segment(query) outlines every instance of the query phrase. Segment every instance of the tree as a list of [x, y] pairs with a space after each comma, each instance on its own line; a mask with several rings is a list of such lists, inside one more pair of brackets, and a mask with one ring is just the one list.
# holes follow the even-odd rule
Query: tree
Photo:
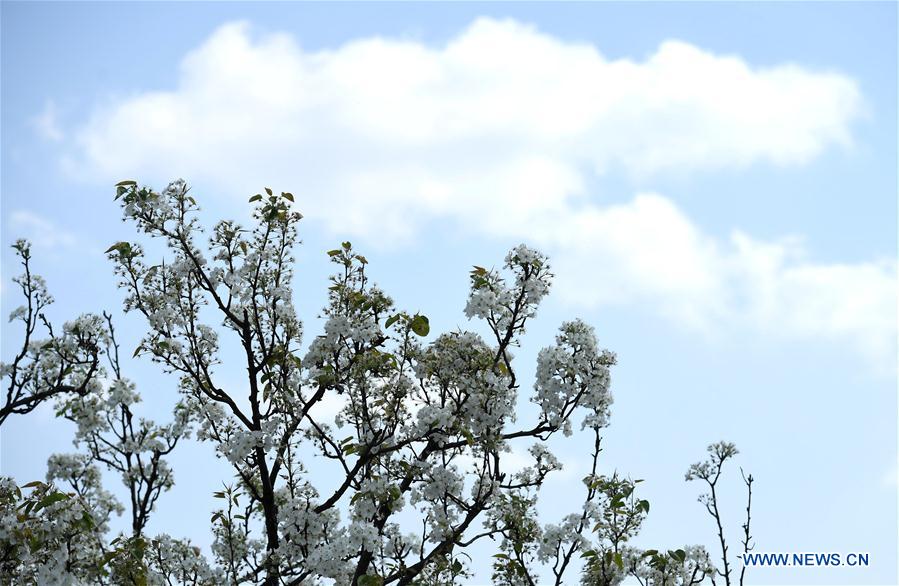
[[[149, 358], [178, 379], [181, 399], [173, 404], [173, 423], [160, 425], [136, 416], [137, 387], [123, 376], [112, 315], [81, 317], [57, 339], [40, 312], [49, 297], [29, 269], [26, 244], [17, 244], [27, 273], [20, 279], [28, 304], [13, 314], [27, 324], [23, 351], [2, 372], [10, 381], [6, 414], [25, 412], [53, 398], [59, 415], [75, 422], [81, 454], [51, 457], [47, 482], [18, 486], [8, 479], [0, 486], [2, 571], [24, 583], [82, 582], [104, 584], [315, 584], [330, 580], [340, 584], [453, 584], [465, 579], [473, 544], [497, 541], [493, 579], [498, 584], [536, 584], [547, 575], [557, 585], [582, 556], [588, 560], [584, 583], [617, 584], [626, 575], [674, 575], [690, 566], [703, 580], [712, 570], [703, 550], [639, 551], [627, 546], [651, 507], [634, 493], [638, 481], [598, 473], [601, 431], [609, 422], [611, 352], [599, 347], [593, 328], [580, 320], [562, 323], [554, 344], [540, 351], [531, 401], [539, 408], [534, 421], [516, 421], [520, 387], [512, 352], [548, 291], [552, 276], [546, 257], [522, 244], [508, 253], [502, 270], [473, 267], [466, 316], [483, 321], [489, 338], [462, 329], [438, 335], [425, 345], [431, 327], [426, 316], [396, 308], [389, 296], [370, 281], [367, 259], [346, 242], [327, 253], [337, 269], [331, 282], [323, 332], [302, 348], [303, 329], [292, 303], [294, 250], [299, 220], [290, 192], [256, 194], [252, 228], [221, 220], [207, 235], [197, 218], [198, 204], [180, 179], [159, 192], [127, 180], [116, 185], [116, 199], [139, 232], [165, 243], [167, 258], [152, 263], [140, 243], [118, 242], [107, 251], [125, 293], [124, 310], [142, 314], [148, 329], [133, 356]], [[232, 465], [236, 481], [214, 494], [223, 504], [212, 516], [212, 560], [185, 540], [143, 534], [159, 496], [175, 482], [165, 458], [191, 433]], [[591, 473], [585, 478], [582, 507], [557, 523], [540, 525], [535, 511], [540, 485], [561, 466], [545, 445], [552, 435], [571, 435], [574, 424], [593, 436]], [[240, 356], [247, 376], [241, 393], [226, 387], [217, 379], [226, 343]], [[123, 507], [100, 484], [100, 467], [120, 475], [130, 501]], [[109, 516], [128, 509], [132, 531], [108, 541]], [[509, 450], [528, 443], [532, 464], [515, 472], [505, 466]], [[39, 319], [50, 331], [50, 344], [30, 341]], [[343, 406], [334, 419], [324, 415], [326, 402], [338, 400]]]
[[[3, 378], [8, 380], [4, 401], [0, 409], [0, 426], [11, 414], [28, 414], [43, 402], [65, 395], [86, 395], [95, 385], [99, 367], [101, 346], [104, 335], [101, 322], [96, 316], [86, 315], [63, 325], [61, 333], [55, 330], [44, 314], [44, 309], [53, 302], [42, 277], [32, 274], [30, 265], [31, 257], [30, 245], [22, 239], [12, 245], [25, 271], [13, 280], [20, 288], [26, 302], [10, 314], [9, 321], [21, 321], [24, 327], [23, 343], [11, 363], [4, 363], [0, 369]], [[40, 325], [47, 331], [47, 339], [34, 339]]]
[[[731, 569], [728, 560], [728, 548], [724, 532], [717, 488], [726, 461], [735, 457], [739, 453], [735, 445], [727, 442], [718, 442], [708, 446], [709, 456], [707, 460], [691, 465], [685, 477], [686, 481], [703, 480], [709, 488], [709, 492], [701, 494], [698, 500], [704, 505], [708, 513], [716, 522], [718, 538], [721, 550], [721, 555], [723, 570], [717, 570], [718, 575], [724, 578], [726, 586], [731, 586]], [[753, 475], [745, 475], [741, 467], [741, 475], [747, 491], [746, 519], [742, 526], [744, 534], [742, 543], [744, 555], [753, 549], [750, 531]], [[745, 574], [745, 564], [739, 575], [739, 585], [743, 585]]]

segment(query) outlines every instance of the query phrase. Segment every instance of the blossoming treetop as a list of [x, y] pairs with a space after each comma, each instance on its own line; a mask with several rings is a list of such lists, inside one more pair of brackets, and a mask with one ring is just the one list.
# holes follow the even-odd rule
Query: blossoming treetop
[[[579, 320], [563, 323], [554, 344], [539, 352], [535, 385], [527, 398], [539, 408], [533, 421], [516, 418], [520, 389], [512, 352], [549, 289], [552, 275], [546, 257], [522, 244], [508, 253], [501, 271], [474, 267], [465, 315], [485, 322], [488, 338], [466, 331], [444, 333], [423, 344], [431, 329], [427, 318], [395, 307], [390, 297], [370, 281], [367, 259], [346, 242], [328, 253], [338, 270], [331, 279], [323, 332], [302, 349], [303, 329], [292, 303], [294, 249], [300, 218], [290, 193], [256, 195], [252, 228], [222, 220], [207, 235], [197, 220], [198, 204], [182, 180], [160, 192], [126, 181], [117, 185], [117, 200], [140, 233], [163, 240], [169, 253], [164, 262], [150, 262], [140, 244], [120, 241], [107, 251], [125, 292], [125, 309], [144, 315], [148, 329], [135, 354], [157, 362], [181, 381], [171, 423], [159, 424], [136, 417], [137, 387], [124, 376], [111, 315], [84, 316], [55, 335], [40, 311], [49, 296], [30, 273], [27, 245], [17, 245], [27, 271], [20, 281], [29, 304], [13, 314], [26, 325], [24, 349], [2, 372], [11, 382], [0, 420], [55, 398], [59, 415], [75, 422], [82, 454], [52, 457], [47, 482], [20, 488], [8, 481], [1, 487], [3, 572], [40, 585], [67, 576], [90, 583], [281, 584], [451, 584], [465, 580], [472, 551], [493, 552], [495, 584], [565, 583], [564, 574], [586, 557], [585, 583], [618, 584], [628, 573], [648, 581], [679, 575], [694, 584], [716, 573], [702, 547], [647, 553], [627, 546], [650, 509], [635, 493], [636, 480], [598, 474], [601, 431], [609, 422], [611, 352], [599, 348], [593, 328]], [[165, 458], [191, 433], [232, 465], [237, 481], [219, 493], [223, 506], [212, 515], [212, 560], [186, 542], [168, 536], [148, 537], [144, 531], [157, 499], [175, 480]], [[579, 508], [554, 524], [540, 525], [535, 510], [540, 485], [560, 464], [545, 444], [555, 434], [570, 435], [575, 424], [593, 438], [584, 456], [592, 463]], [[242, 389], [225, 388], [217, 373], [224, 344], [236, 347], [247, 373]], [[99, 467], [119, 473], [131, 503], [125, 508], [100, 486]], [[107, 542], [109, 516], [126, 508], [132, 513], [131, 532]], [[507, 454], [516, 444], [526, 448], [533, 460], [521, 470], [509, 469]], [[40, 319], [51, 332], [46, 347], [31, 340]], [[344, 407], [330, 419], [324, 404], [330, 396], [339, 396]]]

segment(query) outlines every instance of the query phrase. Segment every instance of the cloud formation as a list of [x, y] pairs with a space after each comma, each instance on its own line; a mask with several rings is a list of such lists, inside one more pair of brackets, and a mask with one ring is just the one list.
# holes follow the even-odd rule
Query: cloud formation
[[70, 160], [72, 170], [109, 181], [129, 176], [158, 181], [181, 175], [242, 198], [264, 184], [296, 187], [305, 214], [343, 235], [359, 236], [381, 243], [415, 238], [418, 226], [436, 219], [453, 221], [481, 235], [528, 239], [554, 255], [562, 294], [579, 304], [646, 302], [671, 319], [701, 329], [727, 322], [803, 335], [847, 338], [879, 354], [895, 345], [896, 264], [884, 261], [847, 265], [812, 263], [798, 241], [761, 242], [737, 231], [726, 241], [705, 235], [673, 202], [658, 194], [640, 194], [627, 204], [603, 205], [589, 194], [589, 180], [613, 169], [648, 179], [660, 174], [743, 168], [756, 163], [788, 165], [807, 163], [827, 148], [851, 146], [851, 125], [864, 107], [856, 82], [842, 74], [809, 71], [793, 64], [757, 69], [735, 56], [717, 55], [680, 41], [663, 42], [646, 60], [607, 59], [593, 45], [560, 40], [516, 21], [480, 18], [441, 47], [377, 37], [359, 39], [329, 50], [307, 51], [285, 34], [252, 35], [247, 23], [226, 24], [182, 60], [179, 85], [173, 90], [139, 93], [100, 109], [78, 132], [78, 152]]
[[65, 137], [58, 120], [59, 114], [57, 106], [53, 100], [47, 100], [41, 113], [32, 118], [31, 122], [40, 137], [47, 141], [58, 142], [62, 141]]
[[[110, 174], [141, 166], [148, 160], [171, 166], [238, 160], [261, 149], [274, 157], [270, 166], [282, 170], [289, 163], [311, 170], [318, 160], [344, 160], [351, 169], [397, 168], [400, 160], [408, 161], [405, 171], [419, 167], [436, 185], [458, 176], [458, 168], [489, 169], [519, 163], [524, 157], [545, 157], [568, 168], [590, 167], [599, 171], [616, 164], [636, 173], [746, 166], [759, 160], [783, 164], [806, 162], [830, 145], [850, 143], [849, 124], [859, 111], [862, 99], [854, 81], [839, 74], [809, 72], [792, 64], [755, 70], [737, 57], [715, 55], [680, 41], [663, 42], [645, 61], [608, 60], [593, 45], [564, 42], [516, 21], [481, 18], [442, 47], [375, 37], [352, 41], [333, 50], [305, 51], [288, 35], [272, 34], [254, 39], [246, 22], [225, 25], [182, 61], [180, 84], [176, 90], [141, 94], [100, 112], [82, 135], [89, 164]], [[399, 197], [424, 196], [436, 208], [443, 198], [423, 179], [398, 187]]]
[[32, 211], [23, 209], [19, 209], [10, 213], [8, 220], [8, 229], [17, 236], [29, 240], [34, 246], [47, 251], [51, 251], [74, 247], [78, 241], [75, 235], [59, 226], [55, 222]]
[[717, 239], [703, 233], [672, 201], [657, 194], [645, 193], [622, 205], [593, 207], [560, 218], [552, 228], [541, 230], [535, 225], [533, 236], [548, 249], [567, 251], [555, 260], [562, 295], [573, 303], [635, 303], [653, 307], [669, 319], [700, 331], [736, 328], [768, 335], [848, 341], [850, 347], [878, 363], [893, 364], [896, 350], [897, 265], [895, 259], [879, 259], [857, 263], [831, 263], [812, 261], [800, 238], [793, 237], [763, 242], [735, 229], [727, 239]]

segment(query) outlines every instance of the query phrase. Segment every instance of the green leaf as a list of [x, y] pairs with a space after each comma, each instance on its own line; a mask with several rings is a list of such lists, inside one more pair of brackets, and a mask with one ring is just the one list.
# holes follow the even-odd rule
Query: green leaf
[[337, 256], [337, 255], [341, 254], [341, 250], [333, 249], [335, 250], [332, 250], [328, 251], [328, 255], [331, 257]]
[[39, 510], [60, 501], [65, 500], [69, 498], [69, 496], [63, 493], [59, 492], [55, 492], [46, 496], [39, 501], [35, 510]]
[[613, 560], [620, 570], [623, 570], [624, 566], [622, 556], [620, 552], [616, 552], [613, 557]]
[[137, 185], [137, 182], [133, 180], [123, 180], [115, 184], [115, 187], [118, 187], [133, 186]]
[[428, 336], [430, 329], [429, 321], [427, 317], [423, 315], [417, 314], [410, 323], [410, 329], [417, 335], [423, 337]]
[[270, 197], [273, 193], [272, 190], [270, 188], [266, 187], [264, 188], [266, 192]]
[[105, 252], [105, 255], [113, 251], [117, 251], [121, 254], [127, 254], [131, 249], [130, 243], [121, 241], [114, 244], [108, 248]]
[[105, 553], [100, 564], [101, 569], [106, 565], [107, 565], [116, 557], [117, 553], [116, 551], [110, 551]]
[[257, 194], [253, 196], [249, 199], [249, 201], [250, 203], [261, 200], [262, 199], [262, 195], [261, 194]]
[[358, 586], [383, 586], [384, 582], [383, 578], [379, 576], [375, 575], [364, 575], [359, 578], [357, 582]]
[[85, 510], [82, 515], [78, 523], [85, 530], [90, 530], [94, 528], [95, 524], [89, 512]]
[[399, 320], [400, 316], [400, 314], [395, 314], [386, 320], [384, 324], [385, 329], [390, 327]]
[[295, 202], [294, 197], [291, 193], [287, 192], [282, 192], [282, 197], [292, 202]]

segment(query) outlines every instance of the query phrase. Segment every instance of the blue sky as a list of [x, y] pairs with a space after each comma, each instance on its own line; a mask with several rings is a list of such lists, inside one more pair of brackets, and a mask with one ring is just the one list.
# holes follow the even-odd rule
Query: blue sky
[[[714, 544], [714, 529], [682, 475], [712, 441], [733, 440], [741, 450], [739, 463], [756, 476], [754, 529], [760, 551], [871, 551], [871, 567], [851, 570], [755, 571], [755, 583], [892, 584], [897, 582], [896, 222], [897, 166], [896, 4], [892, 3], [588, 3], [554, 4], [2, 3], [2, 310], [8, 314], [19, 302], [9, 280], [18, 270], [6, 245], [22, 235], [35, 241], [35, 264], [57, 299], [51, 315], [62, 321], [85, 311], [116, 310], [126, 348], [138, 344], [141, 322], [120, 312], [121, 296], [103, 252], [114, 241], [135, 238], [111, 198], [115, 181], [130, 177], [159, 187], [181, 175], [194, 186], [209, 225], [220, 217], [247, 218], [246, 198], [266, 186], [293, 192], [305, 216], [295, 294], [310, 337], [315, 334], [329, 270], [324, 251], [349, 238], [369, 257], [377, 281], [403, 306], [429, 314], [435, 331], [469, 326], [462, 314], [470, 265], [498, 265], [508, 248], [524, 240], [551, 255], [557, 283], [517, 355], [526, 381], [559, 323], [578, 315], [596, 327], [602, 344], [620, 355], [612, 380], [615, 401], [601, 466], [641, 478], [653, 511], [637, 543], [646, 547]], [[176, 489], [162, 498], [152, 528], [204, 542], [211, 494], [229, 474], [205, 446], [189, 445], [175, 457]], [[49, 453], [70, 450], [71, 429], [44, 413], [7, 422], [2, 435], [2, 471], [24, 482], [41, 477]], [[561, 515], [573, 480], [583, 475], [585, 449], [576, 438], [556, 448], [567, 469], [544, 489], [546, 521]], [[128, 365], [152, 415], [164, 416], [177, 387], [147, 363]], [[734, 467], [726, 494], [735, 548], [742, 486]], [[3, 357], [8, 358], [20, 333], [4, 324]]]

